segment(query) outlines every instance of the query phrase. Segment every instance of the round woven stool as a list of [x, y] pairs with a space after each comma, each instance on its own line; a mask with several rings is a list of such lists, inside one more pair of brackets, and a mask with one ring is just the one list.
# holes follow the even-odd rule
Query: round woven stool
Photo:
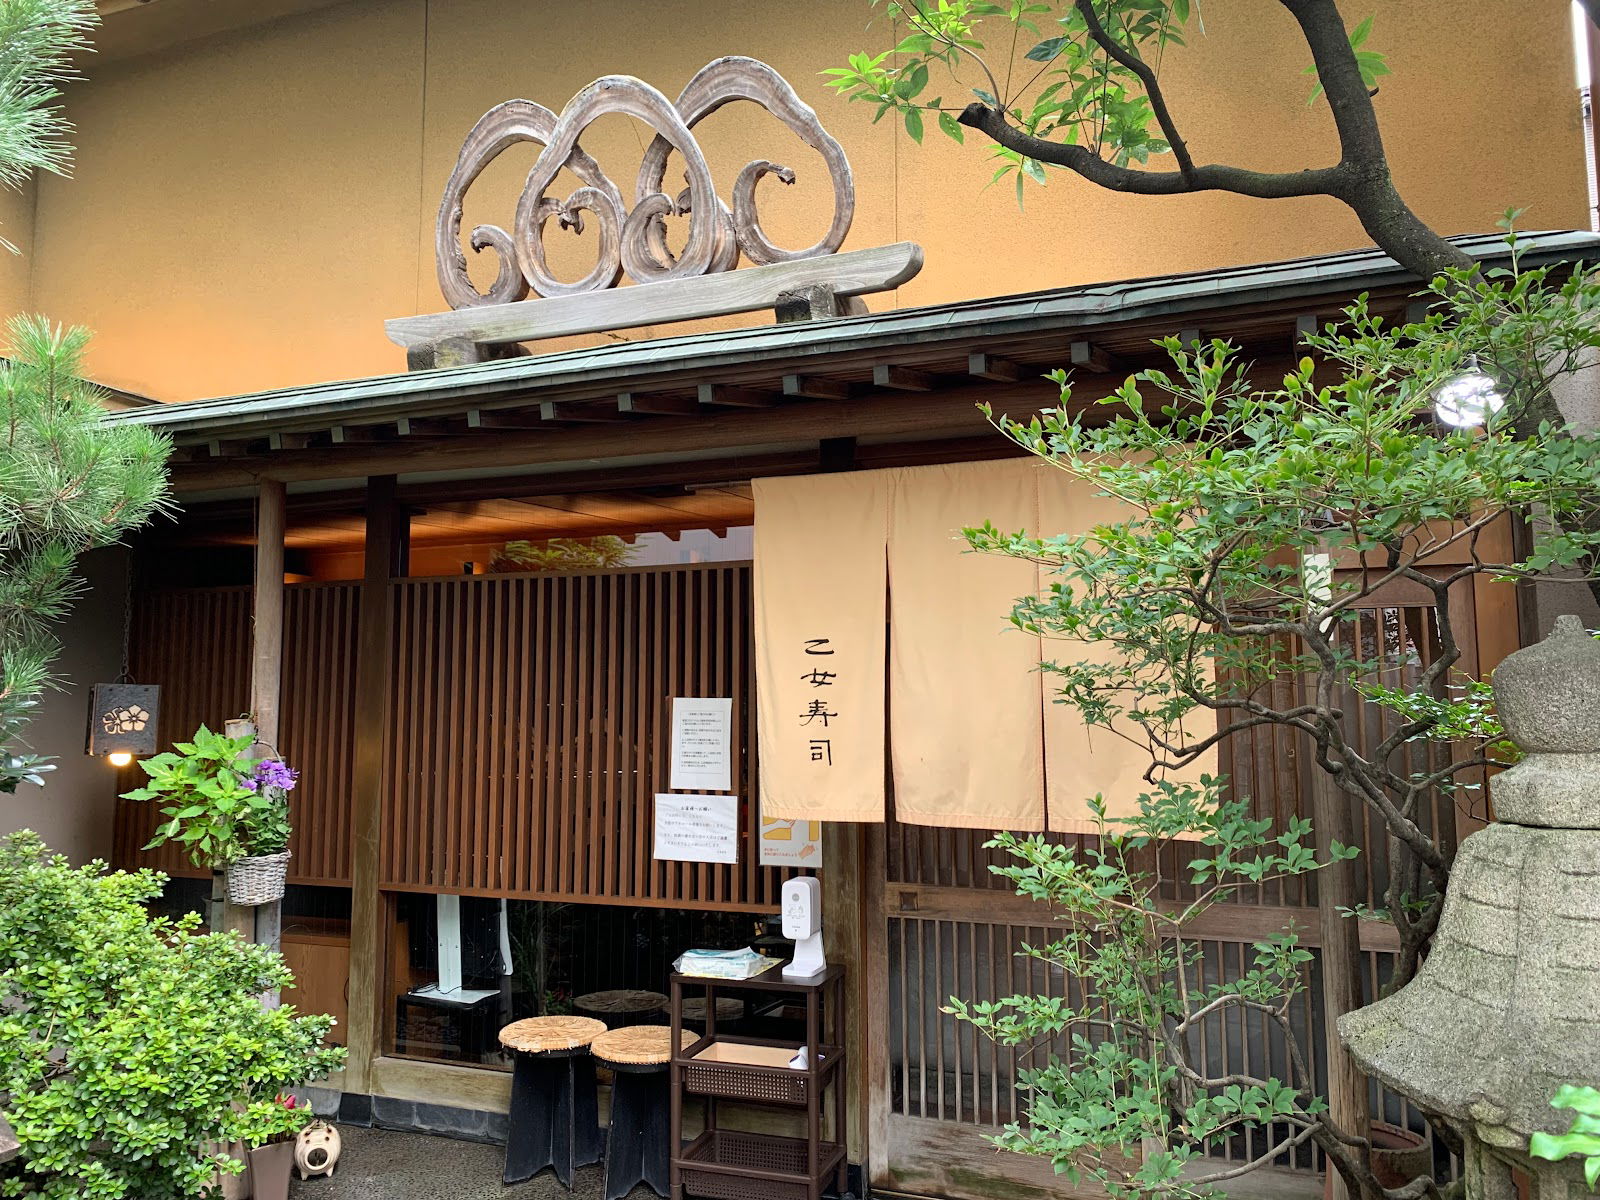
[[546, 1016], [520, 1020], [504, 1027], [500, 1032], [500, 1043], [515, 1054], [504, 1180], [507, 1185], [529, 1179], [547, 1166], [552, 1167], [561, 1183], [570, 1190], [575, 1168], [600, 1161], [602, 1152], [593, 1058], [588, 1047], [606, 1028], [602, 1021], [574, 1016]]
[[589, 1046], [597, 1036], [606, 1032], [607, 1026], [603, 1021], [579, 1016], [541, 1016], [516, 1021], [502, 1028], [499, 1035], [500, 1044], [517, 1053], [536, 1054], [565, 1050], [570, 1051]]
[[615, 989], [595, 992], [576, 997], [573, 1001], [573, 1007], [577, 1012], [600, 1019], [610, 1028], [656, 1023], [667, 1008], [668, 998], [663, 994], [653, 991], [634, 989]]
[[[735, 1031], [745, 1015], [745, 1002], [731, 997], [717, 997], [714, 1010], [717, 1029], [722, 1032]], [[707, 1001], [705, 997], [690, 997], [681, 1001], [681, 1015], [683, 1024], [703, 1031], [706, 1027]]]
[[[591, 1047], [594, 1057], [614, 1070], [610, 1123], [607, 1141], [604, 1200], [620, 1200], [642, 1182], [660, 1196], [668, 1196], [670, 1157], [670, 1088], [671, 1030], [662, 1025], [639, 1025], [609, 1031], [596, 1037]], [[694, 1034], [681, 1030], [682, 1047], [694, 1042]]]

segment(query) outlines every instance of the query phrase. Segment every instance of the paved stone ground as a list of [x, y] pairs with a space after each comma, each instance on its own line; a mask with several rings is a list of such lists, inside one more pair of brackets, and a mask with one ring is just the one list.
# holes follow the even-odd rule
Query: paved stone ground
[[[603, 1175], [599, 1167], [581, 1168], [569, 1194], [549, 1170], [522, 1184], [507, 1188], [500, 1182], [504, 1151], [500, 1146], [412, 1133], [342, 1126], [343, 1154], [335, 1176], [291, 1183], [291, 1200], [601, 1200]], [[653, 1192], [643, 1186], [630, 1194], [629, 1200], [656, 1200]]]

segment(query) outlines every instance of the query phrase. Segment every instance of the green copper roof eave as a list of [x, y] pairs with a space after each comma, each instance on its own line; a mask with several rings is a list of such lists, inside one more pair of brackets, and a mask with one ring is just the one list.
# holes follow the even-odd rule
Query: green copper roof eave
[[[223, 434], [232, 437], [342, 418], [352, 423], [444, 408], [466, 398], [492, 408], [500, 395], [526, 402], [527, 392], [606, 380], [624, 391], [632, 383], [672, 372], [709, 372], [758, 360], [781, 358], [796, 364], [834, 354], [948, 340], [999, 337], [1063, 325], [1082, 330], [1158, 316], [1312, 296], [1334, 290], [1357, 291], [1413, 281], [1417, 278], [1380, 251], [1369, 249], [1287, 261], [898, 310], [827, 321], [762, 326], [611, 344], [452, 368], [380, 376], [107, 413], [107, 421], [149, 424], [179, 435]], [[1577, 230], [1521, 235], [1524, 264], [1600, 259], [1600, 236]], [[1507, 257], [1499, 235], [1470, 235], [1450, 240], [1485, 262]]]

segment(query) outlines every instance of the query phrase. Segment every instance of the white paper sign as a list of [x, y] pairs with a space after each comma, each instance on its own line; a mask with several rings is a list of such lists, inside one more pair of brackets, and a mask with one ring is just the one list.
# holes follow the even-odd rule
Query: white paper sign
[[822, 855], [822, 822], [802, 820], [772, 819], [763, 817], [759, 837], [759, 861], [761, 866], [796, 866], [815, 870], [820, 868]]
[[732, 789], [731, 764], [732, 698], [674, 698], [670, 783], [672, 789], [726, 791]]
[[661, 860], [730, 863], [738, 862], [738, 800], [737, 796], [719, 795], [658, 793], [655, 800], [654, 858]]

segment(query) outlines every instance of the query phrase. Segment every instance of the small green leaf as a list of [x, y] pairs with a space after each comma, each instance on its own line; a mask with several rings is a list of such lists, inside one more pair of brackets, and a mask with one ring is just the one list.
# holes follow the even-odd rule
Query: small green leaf
[[1058, 57], [1070, 40], [1067, 36], [1049, 38], [1040, 42], [1027, 51], [1026, 58], [1033, 61], [1048, 62]]

